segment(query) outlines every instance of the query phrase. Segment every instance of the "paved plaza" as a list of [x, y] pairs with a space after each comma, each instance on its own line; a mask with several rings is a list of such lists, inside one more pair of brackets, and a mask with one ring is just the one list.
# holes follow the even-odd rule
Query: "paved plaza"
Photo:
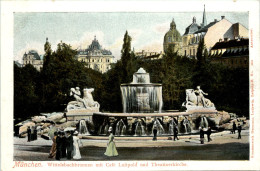
[[[115, 137], [115, 141], [119, 155], [116, 157], [108, 157], [104, 155], [106, 148], [108, 137], [86, 137], [89, 139], [81, 139], [83, 145], [80, 149], [82, 157], [80, 160], [87, 161], [125, 160], [249, 160], [249, 134], [248, 130], [242, 130], [242, 139], [237, 139], [238, 134], [230, 134], [230, 131], [226, 131], [212, 134], [213, 141], [209, 142], [205, 141], [205, 144], [200, 144], [199, 135], [191, 135], [179, 136], [180, 140], [176, 141], [168, 140], [168, 137], [159, 137], [157, 141], [152, 141], [152, 137]], [[47, 157], [50, 150], [52, 142], [51, 140], [45, 140], [39, 137], [37, 141], [27, 142], [27, 138], [20, 138], [14, 137], [14, 160], [27, 161], [56, 161]], [[65, 159], [60, 159], [64, 161]]]

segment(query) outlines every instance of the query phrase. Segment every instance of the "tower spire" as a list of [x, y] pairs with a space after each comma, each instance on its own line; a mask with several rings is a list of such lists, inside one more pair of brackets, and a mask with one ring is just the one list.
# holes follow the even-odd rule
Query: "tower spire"
[[205, 8], [205, 3], [204, 6], [203, 18], [201, 26], [203, 27], [207, 25], [206, 15]]

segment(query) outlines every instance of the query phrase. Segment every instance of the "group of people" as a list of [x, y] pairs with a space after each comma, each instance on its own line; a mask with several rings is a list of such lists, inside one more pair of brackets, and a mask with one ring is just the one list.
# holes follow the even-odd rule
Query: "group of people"
[[37, 129], [35, 127], [31, 127], [29, 125], [27, 128], [27, 132], [28, 142], [32, 141], [37, 140]]
[[236, 130], [238, 130], [238, 139], [241, 139], [241, 132], [242, 128], [240, 124], [239, 123], [237, 128], [235, 121], [234, 123], [233, 121], [233, 129], [231, 131], [232, 134], [235, 134]]
[[83, 147], [83, 145], [79, 138], [77, 137], [78, 133], [77, 131], [69, 131], [65, 133], [66, 132], [57, 131], [59, 132], [54, 132], [53, 143], [49, 154], [49, 158], [54, 158], [54, 156], [56, 160], [60, 160], [62, 158], [67, 158], [68, 160], [75, 159], [81, 159], [81, 156], [79, 148], [80, 143]]

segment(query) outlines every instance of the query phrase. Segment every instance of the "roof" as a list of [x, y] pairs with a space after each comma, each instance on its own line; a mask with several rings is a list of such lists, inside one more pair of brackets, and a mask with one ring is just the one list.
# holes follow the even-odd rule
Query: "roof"
[[195, 34], [203, 32], [207, 32], [208, 28], [212, 26], [218, 22], [217, 20], [215, 21], [214, 21], [210, 23], [204, 27], [203, 27], [197, 31], [196, 30]]
[[99, 43], [97, 39], [96, 41], [96, 36], [90, 45], [89, 45], [88, 49], [83, 50], [79, 50], [78, 53], [80, 55], [88, 55], [94, 53], [105, 55], [112, 55], [111, 51], [109, 50], [103, 49], [101, 45]]
[[26, 55], [33, 55], [35, 60], [41, 60], [41, 59], [37, 51], [35, 50], [30, 50], [28, 54], [25, 53], [23, 57], [24, 58], [28, 56]]
[[212, 48], [212, 50], [217, 49], [221, 49], [233, 47], [245, 46], [247, 45], [248, 47], [249, 43], [249, 39], [245, 39], [241, 38], [240, 40], [235, 40], [237, 39], [227, 41], [219, 42], [216, 43]]
[[186, 29], [184, 35], [188, 34], [192, 34], [200, 29], [200, 27], [197, 23], [193, 23], [189, 25]]

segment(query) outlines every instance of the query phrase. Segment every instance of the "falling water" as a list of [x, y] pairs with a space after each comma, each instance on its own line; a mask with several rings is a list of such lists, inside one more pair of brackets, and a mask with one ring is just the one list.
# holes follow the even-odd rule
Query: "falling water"
[[185, 133], [191, 132], [191, 128], [189, 120], [185, 117], [184, 116], [183, 123], [185, 129]]
[[162, 135], [165, 134], [164, 128], [163, 127], [159, 121], [158, 118], [156, 118], [153, 124], [152, 131], [156, 125], [157, 129], [157, 133], [158, 135]]
[[128, 84], [121, 84], [122, 101], [123, 105], [123, 112], [126, 113], [150, 113], [159, 112], [160, 114], [162, 107], [163, 104], [162, 99], [162, 86], [163, 85], [159, 84], [150, 83], [150, 78], [149, 73], [146, 73], [144, 69], [140, 68], [133, 76], [133, 82]]
[[138, 121], [136, 124], [135, 135], [133, 136], [145, 136], [146, 134], [145, 133], [144, 126], [143, 126], [141, 121]]
[[175, 123], [175, 121], [173, 117], [169, 125], [168, 135], [169, 133], [169, 135], [173, 135], [173, 132], [174, 126], [178, 125]]
[[201, 117], [200, 126], [200, 127], [207, 128], [208, 128], [208, 122], [206, 117], [204, 116], [205, 117]]
[[122, 136], [120, 135], [125, 135], [126, 131], [126, 126], [121, 118], [120, 121], [117, 122], [116, 127], [115, 135]]
[[79, 134], [86, 135], [90, 135], [89, 131], [88, 130], [86, 125], [86, 121], [84, 120], [80, 120], [79, 125]]

